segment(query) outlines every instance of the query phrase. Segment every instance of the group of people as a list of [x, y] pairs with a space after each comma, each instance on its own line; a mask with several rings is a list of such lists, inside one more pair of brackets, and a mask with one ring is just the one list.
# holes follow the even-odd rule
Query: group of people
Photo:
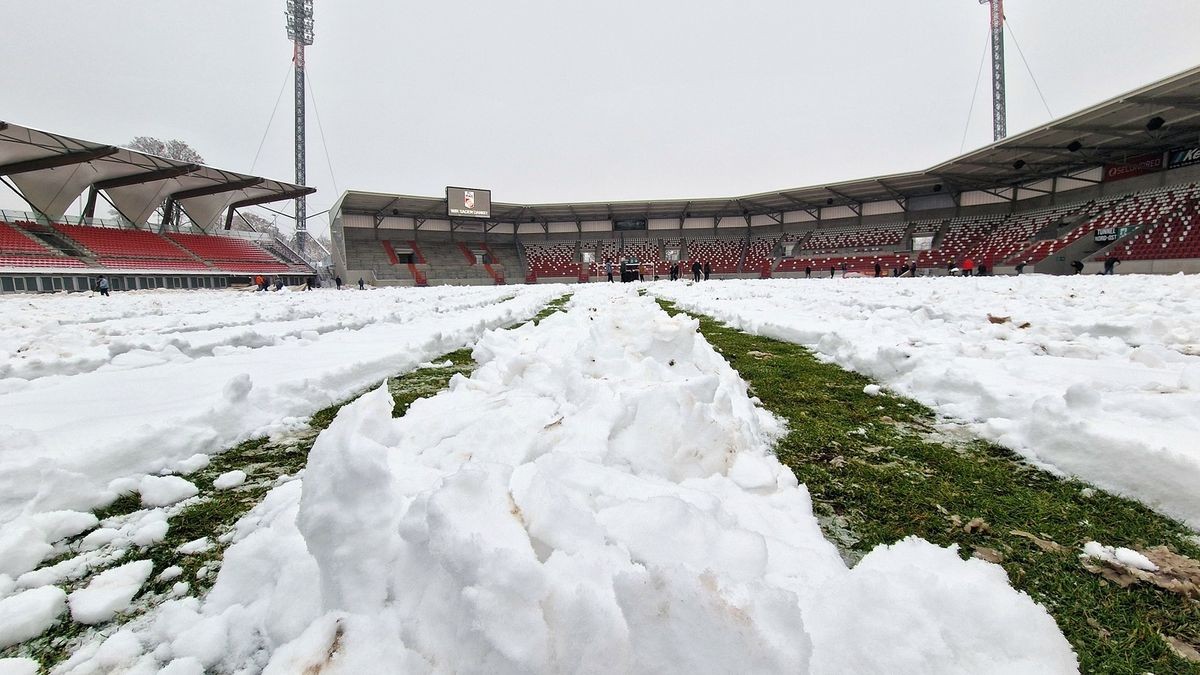
[[[696, 260], [691, 265], [692, 278], [694, 282], [709, 281], [712, 273], [711, 265], [708, 261], [703, 262]], [[669, 269], [669, 280], [674, 281], [680, 279], [684, 268], [682, 262], [672, 262]], [[614, 264], [611, 258], [606, 258], [604, 262], [607, 281], [614, 282]], [[621, 277], [623, 281], [627, 280], [631, 263], [623, 260], [620, 264]], [[637, 267], [637, 280], [644, 280], [644, 275], [639, 264]], [[656, 271], [654, 278], [658, 280], [658, 276]]]
[[[691, 267], [692, 277], [694, 282], [709, 281], [712, 271], [711, 264], [706, 261], [702, 263], [698, 260], [692, 263]], [[669, 270], [670, 280], [674, 281], [680, 278], [682, 270], [682, 263], [678, 262], [673, 262]]]

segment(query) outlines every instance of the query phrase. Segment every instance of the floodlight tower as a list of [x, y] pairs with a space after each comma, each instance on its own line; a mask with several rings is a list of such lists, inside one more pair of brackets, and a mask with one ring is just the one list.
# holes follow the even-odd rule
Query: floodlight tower
[[[313, 44], [313, 0], [287, 0], [286, 8], [287, 34], [294, 44], [295, 103], [295, 180], [297, 185], [304, 186], [306, 181], [305, 95], [305, 47]], [[303, 195], [296, 198], [295, 210], [296, 216], [296, 246], [303, 255], [305, 250], [306, 224], [306, 201]]]
[[1006, 138], [1006, 118], [1004, 44], [1003, 28], [1004, 24], [1003, 0], [978, 0], [980, 4], [990, 4], [991, 46], [994, 142]]

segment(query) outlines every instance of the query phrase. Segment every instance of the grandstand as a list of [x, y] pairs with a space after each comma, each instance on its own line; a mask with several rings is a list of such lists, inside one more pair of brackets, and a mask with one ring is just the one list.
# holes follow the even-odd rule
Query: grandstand
[[[91, 290], [98, 275], [108, 276], [112, 290], [164, 288], [218, 288], [247, 283], [255, 275], [274, 277], [295, 286], [317, 271], [286, 243], [266, 233], [221, 231], [221, 219], [228, 231], [238, 208], [287, 199], [313, 191], [308, 188], [178, 161], [11, 124], [0, 121], [0, 174], [13, 182], [34, 212], [0, 212], [0, 292], [41, 292]], [[118, 210], [118, 219], [94, 218], [94, 206], [102, 192]], [[66, 218], [65, 209], [86, 191], [88, 204], [82, 217]], [[157, 214], [162, 222], [150, 223]]]
[[508, 276], [528, 282], [594, 280], [602, 274], [604, 259], [635, 259], [664, 276], [672, 260], [709, 262], [717, 278], [802, 277], [805, 269], [872, 274], [877, 263], [888, 273], [904, 265], [915, 266], [919, 275], [944, 274], [967, 259], [997, 274], [1014, 273], [1018, 263], [1028, 272], [1067, 274], [1074, 259], [1091, 264], [1112, 254], [1124, 259], [1121, 273], [1200, 273], [1197, 187], [1200, 177], [1196, 135], [1200, 128], [1200, 68], [1195, 68], [922, 171], [729, 198], [557, 204], [491, 203], [491, 217], [481, 220], [449, 218], [445, 198], [347, 191], [333, 206], [334, 266], [344, 278], [362, 277], [380, 284], [415, 284], [412, 275], [397, 275], [356, 242], [390, 237], [427, 245], [475, 238], [516, 251], [520, 272]]

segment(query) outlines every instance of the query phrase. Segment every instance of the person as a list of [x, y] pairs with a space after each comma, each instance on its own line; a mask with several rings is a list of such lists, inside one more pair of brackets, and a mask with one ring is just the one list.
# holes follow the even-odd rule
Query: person
[[811, 278], [812, 269], [810, 265], [806, 265], [805, 270], [805, 278]]
[[335, 279], [336, 290], [341, 290], [343, 284], [342, 280], [340, 276], [336, 276]]
[[874, 266], [874, 277], [878, 278], [882, 277], [882, 268], [881, 263], [877, 261]]
[[678, 264], [673, 262], [670, 266], [669, 271], [669, 280], [673, 281], [677, 280], [678, 276]]
[[987, 276], [988, 272], [988, 268], [985, 263], [979, 267], [977, 271], [977, 276]]
[[361, 276], [358, 282], [358, 286], [360, 290], [365, 290], [365, 282], [364, 280]]
[[1122, 262], [1116, 257], [1111, 255], [1104, 261], [1103, 274], [1106, 275], [1113, 275], [1115, 272], [1115, 266], [1120, 264]]
[[1071, 266], [1074, 275], [1078, 275], [1082, 273], [1084, 268], [1084, 264], [1079, 260], [1075, 260], [1071, 262]]
[[611, 258], [606, 258], [605, 263], [605, 268], [607, 276], [607, 281], [611, 283], [614, 282], [613, 273], [613, 267]]
[[712, 271], [711, 264], [706, 261], [703, 266], [703, 279], [708, 282]]
[[281, 277], [276, 276], [274, 282], [275, 290], [278, 291], [282, 290], [284, 283]]
[[698, 282], [701, 280], [702, 268], [701, 264], [698, 260], [694, 261], [692, 266], [693, 280], [694, 282]]
[[109, 282], [106, 276], [101, 275], [97, 282], [97, 287], [101, 295], [105, 297], [109, 297]]
[[1026, 261], [1020, 261], [1015, 267], [1016, 273], [1018, 276], [1022, 274], [1025, 267], [1027, 263]]
[[314, 289], [314, 280], [312, 276], [307, 276], [305, 279], [306, 291], [310, 291]]
[[265, 283], [262, 275], [256, 275], [254, 278], [254, 283], [256, 287], [259, 291], [265, 290]]
[[835, 276], [836, 267], [835, 266], [831, 264], [830, 271], [830, 278], [834, 278]]
[[969, 277], [972, 276], [975, 268], [974, 260], [968, 257], [963, 262], [961, 266], [963, 276]]
[[956, 269], [956, 268], [953, 262], [948, 262], [946, 267], [947, 275], [953, 275]]

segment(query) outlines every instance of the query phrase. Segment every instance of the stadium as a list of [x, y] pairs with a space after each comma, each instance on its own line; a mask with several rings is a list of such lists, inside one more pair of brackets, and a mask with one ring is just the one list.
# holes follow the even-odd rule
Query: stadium
[[[0, 583], [0, 674], [749, 673], [1200, 673], [1200, 103], [1200, 65], [1173, 45], [1197, 7], [1159, 0], [1135, 17], [1105, 6], [1017, 7], [1021, 0], [981, 0], [956, 9], [856, 7], [562, 6], [344, 7], [285, 0], [282, 7], [20, 7], [1, 55], [34, 53], [12, 78], [12, 111], [0, 107]], [[1038, 24], [1030, 54], [1088, 54], [1046, 91], [1087, 105], [1054, 116], [1010, 23]], [[170, 59], [125, 20], [153, 15], [197, 41]], [[47, 51], [22, 36], [53, 20], [66, 41], [108, 30], [101, 52]], [[965, 16], [985, 43], [977, 73], [949, 64]], [[942, 99], [976, 77], [960, 151]], [[978, 92], [990, 79], [989, 138], [967, 149]], [[272, 109], [262, 64], [285, 66], [281, 44], [292, 56]], [[87, 108], [45, 103], [48, 86], [78, 87]], [[284, 10], [287, 40], [247, 41]], [[1106, 55], [1062, 39], [1068, 28], [1112, 48]], [[315, 40], [321, 13], [329, 12], [329, 47]], [[892, 28], [930, 38], [887, 43]], [[310, 146], [326, 163], [309, 175]], [[808, 39], [786, 42], [801, 19]], [[771, 88], [797, 78], [803, 92]], [[932, 61], [942, 76], [914, 75]]]

